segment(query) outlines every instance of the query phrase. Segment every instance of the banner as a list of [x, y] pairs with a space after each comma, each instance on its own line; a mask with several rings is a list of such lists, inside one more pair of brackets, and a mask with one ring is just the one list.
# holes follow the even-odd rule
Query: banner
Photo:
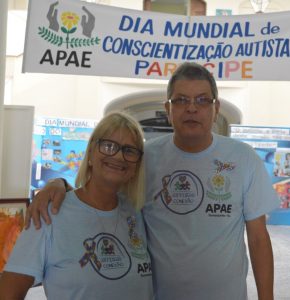
[[207, 67], [214, 75], [217, 80], [290, 80], [290, 12], [229, 16], [197, 16], [191, 17], [125, 9], [73, 0], [54, 1], [50, 0], [30, 0], [27, 24], [23, 71], [28, 72], [88, 75], [156, 79], [168, 79], [177, 66], [184, 61], [197, 62]]

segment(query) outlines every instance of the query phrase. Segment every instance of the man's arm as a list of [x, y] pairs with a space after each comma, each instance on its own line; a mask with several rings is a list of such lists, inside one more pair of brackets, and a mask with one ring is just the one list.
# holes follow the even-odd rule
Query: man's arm
[[65, 180], [61, 178], [57, 178], [49, 181], [44, 188], [39, 191], [33, 199], [32, 203], [31, 203], [26, 211], [25, 222], [25, 229], [29, 228], [31, 219], [32, 219], [35, 227], [37, 229], [41, 228], [40, 215], [47, 224], [51, 224], [51, 220], [48, 213], [48, 205], [51, 200], [52, 204], [51, 209], [52, 214], [57, 214], [60, 207], [65, 197], [65, 193], [70, 190], [72, 190], [72, 188]]
[[248, 243], [250, 256], [254, 275], [256, 283], [258, 295], [259, 300], [274, 300], [273, 292], [274, 272], [273, 252], [272, 251], [271, 241], [266, 227], [265, 216], [258, 217], [259, 218], [246, 222], [246, 227], [248, 239]]
[[4, 272], [1, 276], [0, 283], [0, 300], [23, 300], [25, 297], [30, 287], [33, 285], [34, 281], [34, 277], [22, 274], [10, 272]]

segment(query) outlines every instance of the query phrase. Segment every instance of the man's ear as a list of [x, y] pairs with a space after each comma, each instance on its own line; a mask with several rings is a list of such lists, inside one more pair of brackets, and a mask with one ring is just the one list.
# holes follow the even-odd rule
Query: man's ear
[[218, 115], [220, 108], [220, 101], [217, 99], [214, 105], [215, 105], [215, 111], [214, 122], [218, 121], [217, 120]]
[[170, 125], [171, 124], [170, 111], [170, 104], [167, 100], [164, 104], [165, 109], [167, 114], [167, 118]]

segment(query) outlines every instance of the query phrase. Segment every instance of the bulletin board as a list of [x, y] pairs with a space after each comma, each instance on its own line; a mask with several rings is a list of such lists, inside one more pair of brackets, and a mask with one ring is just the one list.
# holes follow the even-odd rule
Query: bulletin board
[[290, 127], [277, 127], [257, 126], [235, 125], [230, 125], [230, 135], [231, 137], [247, 143], [252, 146], [263, 161], [274, 187], [280, 199], [280, 208], [269, 214], [267, 221], [268, 224], [277, 225], [290, 225]]
[[61, 118], [37, 117], [35, 119], [33, 137], [31, 188], [32, 196], [40, 189], [44, 186], [49, 179], [61, 177], [66, 179], [70, 185], [74, 186], [77, 173], [84, 156], [88, 141], [93, 130], [97, 124], [97, 120], [83, 119]]

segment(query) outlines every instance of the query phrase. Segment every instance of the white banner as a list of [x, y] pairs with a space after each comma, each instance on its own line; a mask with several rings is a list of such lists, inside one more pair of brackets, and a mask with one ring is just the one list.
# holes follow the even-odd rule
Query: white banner
[[290, 12], [232, 16], [198, 17], [190, 17], [125, 9], [73, 0], [30, 0], [26, 34], [23, 72], [30, 72], [108, 76], [155, 79], [168, 79], [179, 64], [184, 61], [194, 61], [207, 67], [214, 75], [217, 80], [290, 80]]

